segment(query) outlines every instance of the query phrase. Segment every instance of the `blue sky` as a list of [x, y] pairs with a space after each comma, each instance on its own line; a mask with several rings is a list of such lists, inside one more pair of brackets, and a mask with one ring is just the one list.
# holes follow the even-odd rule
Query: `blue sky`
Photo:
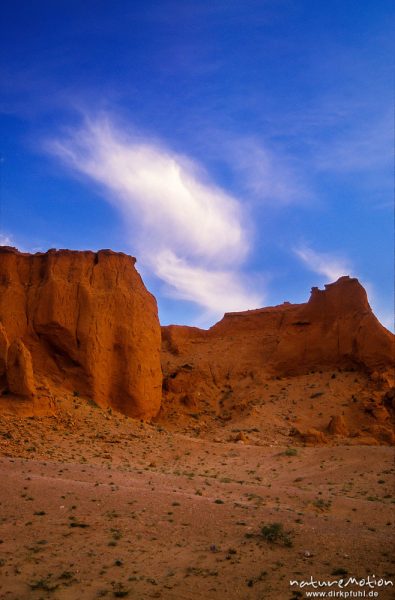
[[225, 311], [307, 300], [311, 286], [327, 283], [346, 273], [357, 276], [367, 288], [374, 311], [388, 328], [393, 326], [393, 51], [394, 13], [391, 1], [374, 0], [212, 0], [66, 1], [15, 1], [1, 8], [0, 63], [2, 83], [0, 105], [2, 171], [0, 241], [31, 252], [51, 248], [99, 249], [108, 247], [135, 255], [146, 285], [157, 297], [161, 321], [211, 326]]

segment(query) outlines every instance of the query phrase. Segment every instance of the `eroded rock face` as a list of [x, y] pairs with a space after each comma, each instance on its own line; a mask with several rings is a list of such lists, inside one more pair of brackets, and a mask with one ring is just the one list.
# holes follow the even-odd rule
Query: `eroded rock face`
[[293, 375], [315, 369], [338, 367], [342, 368], [363, 366], [371, 371], [389, 369], [394, 350], [394, 336], [382, 326], [374, 315], [368, 303], [366, 292], [357, 279], [348, 277], [342, 277], [335, 283], [326, 285], [324, 291], [313, 287], [308, 303], [299, 305], [285, 304], [278, 306], [240, 313], [228, 314], [208, 332], [210, 337], [218, 339], [226, 335], [240, 342], [243, 336], [246, 343], [239, 345], [242, 360], [250, 363], [263, 365], [277, 375]]
[[8, 349], [6, 375], [9, 392], [18, 396], [29, 397], [33, 398], [35, 393], [35, 385], [33, 373], [32, 358], [30, 353], [20, 338], [19, 340], [14, 341]]
[[[163, 415], [180, 411], [206, 414], [222, 419], [244, 418], [252, 405], [277, 402], [266, 390], [268, 381], [283, 378], [292, 383], [292, 378], [314, 373], [333, 373], [335, 379], [337, 370], [368, 374], [372, 382], [371, 390], [385, 391], [393, 378], [394, 336], [380, 324], [370, 308], [365, 290], [356, 278], [342, 277], [335, 283], [326, 285], [324, 290], [313, 288], [308, 303], [296, 305], [286, 303], [278, 306], [243, 312], [226, 314], [222, 320], [207, 331], [191, 327], [173, 326], [162, 327], [162, 364], [164, 375]], [[290, 404], [289, 411], [298, 417], [301, 410], [317, 414], [310, 405], [314, 401], [314, 395], [307, 389], [305, 395]], [[329, 390], [336, 387], [332, 386], [318, 393], [332, 402]], [[358, 410], [364, 414], [363, 397], [356, 399]], [[348, 431], [348, 424], [344, 424], [344, 436]], [[320, 426], [324, 432], [326, 424]]]
[[17, 395], [34, 394], [34, 388], [49, 386], [56, 390], [63, 388], [89, 397], [103, 407], [109, 406], [134, 417], [150, 418], [159, 411], [161, 399], [160, 330], [155, 299], [146, 289], [134, 266], [136, 259], [106, 249], [96, 253], [61, 250], [32, 255], [21, 253], [14, 249], [2, 247], [0, 253], [0, 372], [7, 362], [7, 375], [9, 391]]
[[4, 327], [0, 322], [0, 379], [5, 376], [6, 373], [7, 359], [9, 344], [7, 335]]
[[334, 435], [347, 436], [349, 433], [345, 420], [341, 415], [333, 415], [328, 425], [327, 430], [329, 434]]

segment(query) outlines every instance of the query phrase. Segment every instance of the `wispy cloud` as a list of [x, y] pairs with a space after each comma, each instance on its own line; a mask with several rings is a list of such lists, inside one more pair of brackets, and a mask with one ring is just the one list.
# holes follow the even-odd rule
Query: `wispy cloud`
[[218, 314], [225, 312], [236, 311], [241, 307], [245, 310], [259, 307], [262, 301], [262, 296], [256, 293], [247, 293], [245, 284], [239, 273], [229, 270], [217, 270], [194, 266], [184, 260], [179, 258], [170, 251], [164, 251], [157, 257], [156, 272], [159, 277], [171, 287], [173, 297], [188, 300], [192, 298], [202, 306]]
[[263, 136], [234, 133], [215, 127], [206, 127], [203, 123], [196, 134], [201, 150], [212, 160], [223, 166], [228, 170], [230, 178], [234, 183], [250, 201], [252, 205], [278, 206], [283, 207], [294, 204], [309, 204], [314, 196], [311, 183], [306, 175], [305, 163], [294, 153], [288, 152], [286, 144], [274, 141], [270, 134]]
[[306, 265], [308, 269], [333, 281], [344, 275], [350, 275], [352, 271], [351, 266], [347, 260], [329, 253], [320, 253], [306, 246], [302, 246], [294, 249], [294, 252], [299, 259]]
[[161, 143], [147, 139], [138, 134], [125, 135], [107, 117], [94, 121], [88, 121], [79, 129], [51, 142], [47, 147], [77, 172], [84, 175], [107, 191], [106, 197], [123, 215], [139, 255], [139, 260], [167, 285], [173, 296], [198, 303], [206, 310], [218, 315], [225, 309], [240, 310], [260, 305], [262, 298], [258, 293], [251, 294], [243, 284], [239, 269], [249, 252], [249, 226], [240, 201], [213, 184], [204, 170], [189, 158], [173, 153]]
[[13, 238], [10, 236], [5, 234], [1, 234], [0, 232], [0, 246], [13, 246], [14, 244]]
[[227, 152], [233, 169], [241, 175], [247, 190], [256, 200], [266, 203], [285, 205], [296, 203], [305, 203], [312, 195], [302, 169], [295, 159], [288, 156], [284, 149], [277, 148], [275, 152], [265, 141], [250, 137], [233, 139], [227, 146]]

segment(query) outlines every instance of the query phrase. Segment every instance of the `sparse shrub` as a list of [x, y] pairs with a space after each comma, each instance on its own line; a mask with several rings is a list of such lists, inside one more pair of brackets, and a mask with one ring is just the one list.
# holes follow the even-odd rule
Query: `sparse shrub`
[[119, 598], [127, 597], [129, 594], [129, 590], [124, 589], [124, 588], [119, 587], [115, 589], [114, 589], [113, 593], [114, 597]]
[[283, 523], [276, 522], [262, 526], [261, 530], [261, 534], [263, 538], [267, 541], [271, 543], [279, 543], [287, 547], [291, 547], [293, 545], [292, 541], [290, 537], [290, 532], [286, 532], [282, 524]]
[[284, 452], [283, 454], [286, 456], [296, 456], [297, 454], [297, 449], [295, 448], [287, 448]]
[[325, 500], [321, 498], [318, 498], [314, 500], [314, 506], [319, 509], [322, 510], [329, 510], [329, 509], [331, 505], [331, 501], [329, 500]]
[[59, 584], [51, 583], [48, 577], [47, 578], [34, 581], [30, 583], [29, 582], [29, 587], [33, 590], [41, 590], [49, 592], [53, 591], [59, 587]]

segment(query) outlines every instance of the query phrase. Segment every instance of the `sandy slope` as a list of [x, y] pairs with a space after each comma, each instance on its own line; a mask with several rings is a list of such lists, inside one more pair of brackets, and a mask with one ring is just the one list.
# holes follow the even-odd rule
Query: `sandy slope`
[[[289, 448], [290, 438], [273, 447], [258, 436], [249, 443], [230, 442], [232, 424], [224, 423], [216, 443], [209, 430], [204, 436], [186, 428], [184, 436], [121, 416], [107, 414], [79, 399], [67, 399], [56, 417], [34, 418], [2, 417], [0, 424], [1, 469], [0, 578], [0, 597], [11, 600], [46, 599], [87, 599], [104, 597], [183, 599], [296, 600], [288, 579], [339, 579], [338, 568], [357, 578], [373, 574], [394, 579], [392, 510], [393, 454], [391, 447], [347, 445]], [[286, 534], [272, 543], [261, 534], [262, 526], [280, 522]], [[391, 599], [391, 591], [380, 592], [379, 599]]]

